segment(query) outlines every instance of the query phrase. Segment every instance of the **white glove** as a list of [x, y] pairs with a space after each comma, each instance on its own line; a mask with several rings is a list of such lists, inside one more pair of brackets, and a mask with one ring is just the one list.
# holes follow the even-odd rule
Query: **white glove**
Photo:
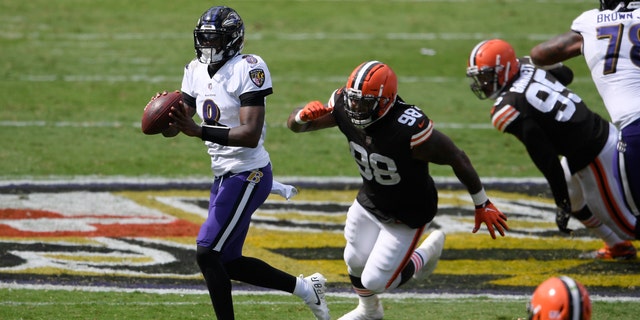
[[275, 180], [273, 180], [273, 182], [271, 192], [272, 194], [276, 194], [281, 196], [288, 200], [289, 200], [293, 197], [298, 194], [298, 191], [294, 186], [281, 183]]

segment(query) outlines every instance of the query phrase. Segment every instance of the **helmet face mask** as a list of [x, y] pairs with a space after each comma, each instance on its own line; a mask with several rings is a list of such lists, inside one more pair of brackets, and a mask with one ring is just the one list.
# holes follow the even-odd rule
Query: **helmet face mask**
[[209, 64], [220, 65], [241, 52], [244, 45], [244, 25], [242, 20], [235, 10], [222, 6], [209, 8], [200, 18], [194, 30], [194, 46], [198, 60], [204, 64]]
[[388, 103], [388, 98], [382, 97], [378, 97], [371, 95], [363, 95], [361, 90], [356, 90], [351, 88], [346, 91], [345, 99], [346, 97], [346, 111], [354, 124], [363, 127], [367, 125], [372, 121], [379, 104], [382, 102], [382, 104]]
[[344, 95], [345, 103], [345, 111], [353, 124], [357, 127], [364, 128], [378, 120], [386, 114], [395, 102], [397, 94], [397, 77], [391, 68], [381, 62], [375, 61], [371, 61], [360, 64], [356, 69], [354, 69], [347, 82]]
[[194, 34], [195, 40], [195, 47], [197, 52], [198, 58], [200, 62], [206, 64], [210, 64], [221, 61], [225, 58], [223, 57], [224, 49], [224, 34], [213, 32], [199, 31]]
[[512, 81], [519, 71], [519, 64], [514, 51], [510, 44], [500, 39], [494, 39], [481, 42], [475, 46], [471, 53], [467, 66], [466, 74], [470, 81], [470, 87], [479, 99], [495, 99], [507, 86]]
[[470, 81], [470, 88], [479, 99], [486, 99], [492, 96], [494, 93], [499, 92], [498, 87], [498, 73], [496, 72], [496, 68], [487, 67], [479, 68], [475, 67], [467, 68], [467, 77]]

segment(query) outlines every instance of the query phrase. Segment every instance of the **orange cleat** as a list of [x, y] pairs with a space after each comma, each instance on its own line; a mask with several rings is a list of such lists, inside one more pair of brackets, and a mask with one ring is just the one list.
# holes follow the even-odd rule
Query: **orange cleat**
[[580, 255], [581, 258], [589, 259], [588, 258], [604, 260], [631, 260], [637, 258], [637, 251], [633, 244], [629, 241], [625, 241], [610, 247], [605, 244], [605, 247], [595, 251], [590, 252]]

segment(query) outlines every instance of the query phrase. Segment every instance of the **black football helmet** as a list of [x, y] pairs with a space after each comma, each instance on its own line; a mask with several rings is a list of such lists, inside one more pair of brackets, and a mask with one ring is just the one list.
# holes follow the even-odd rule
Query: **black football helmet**
[[241, 52], [244, 45], [244, 25], [242, 20], [238, 13], [233, 9], [225, 6], [215, 6], [210, 8], [201, 15], [194, 30], [194, 45], [197, 58], [201, 63], [206, 64], [222, 65], [228, 60]]
[[[619, 9], [619, 11], [629, 11], [634, 10], [640, 8], [640, 1], [635, 1], [625, 0], [623, 1], [619, 0], [600, 0], [600, 10], [612, 10]], [[623, 2], [623, 6], [619, 8], [617, 7]]]

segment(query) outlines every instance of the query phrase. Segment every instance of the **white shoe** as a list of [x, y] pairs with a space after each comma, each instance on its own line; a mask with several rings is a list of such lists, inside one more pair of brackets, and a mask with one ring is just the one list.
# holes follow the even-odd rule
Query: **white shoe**
[[378, 320], [383, 319], [384, 313], [382, 304], [378, 299], [375, 309], [368, 309], [370, 310], [365, 309], [364, 305], [360, 303], [355, 309], [344, 315], [337, 320]]
[[312, 290], [313, 295], [309, 299], [305, 299], [306, 304], [307, 304], [315, 316], [317, 320], [330, 320], [329, 309], [325, 299], [326, 285], [326, 279], [321, 273], [316, 273], [304, 278], [304, 281], [307, 282]]
[[434, 271], [436, 267], [442, 252], [445, 240], [445, 235], [441, 230], [436, 230], [432, 232], [416, 250], [420, 252], [425, 257], [426, 261], [425, 265], [417, 272], [413, 276], [414, 279], [419, 280], [423, 279], [429, 275]]

